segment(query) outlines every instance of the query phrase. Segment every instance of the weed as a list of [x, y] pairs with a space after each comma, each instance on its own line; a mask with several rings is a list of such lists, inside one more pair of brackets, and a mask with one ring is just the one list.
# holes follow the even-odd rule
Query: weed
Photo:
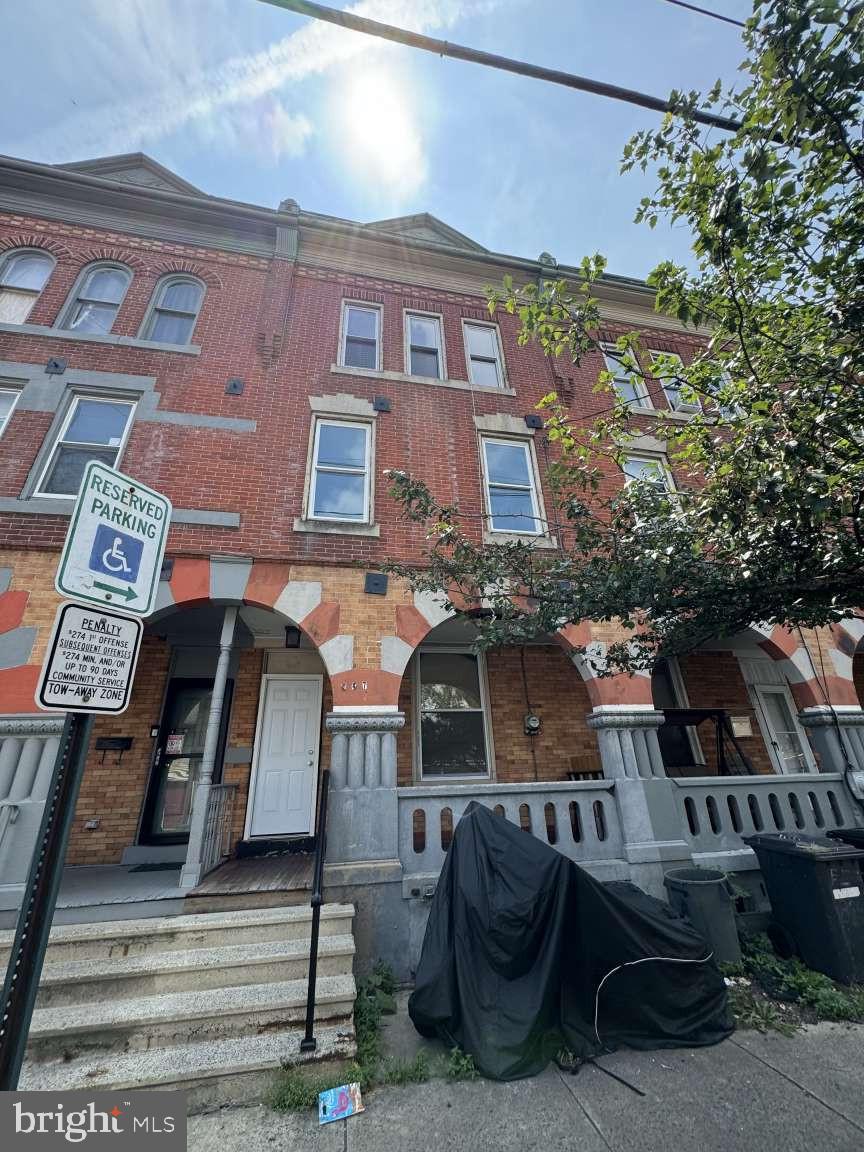
[[797, 1023], [788, 1019], [784, 1019], [778, 1006], [769, 1000], [757, 997], [751, 989], [736, 985], [729, 989], [729, 1001], [735, 1020], [736, 1026], [741, 1029], [753, 1029], [763, 1033], [775, 1031], [788, 1036], [793, 1035], [798, 1029]]
[[849, 1021], [864, 1021], [864, 988], [840, 986], [824, 974], [809, 969], [797, 958], [782, 959], [775, 953], [767, 936], [759, 935], [744, 939], [743, 947], [743, 963], [745, 971], [770, 998], [798, 1005], [820, 1020]]
[[450, 1050], [444, 1070], [447, 1078], [453, 1080], [476, 1080], [479, 1075], [473, 1057], [456, 1046]]

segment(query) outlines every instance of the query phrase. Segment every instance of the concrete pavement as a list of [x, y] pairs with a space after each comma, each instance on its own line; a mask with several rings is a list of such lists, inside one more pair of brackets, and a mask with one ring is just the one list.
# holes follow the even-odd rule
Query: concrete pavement
[[552, 1067], [533, 1079], [508, 1083], [431, 1081], [422, 1085], [378, 1089], [369, 1096], [365, 1114], [319, 1128], [313, 1115], [279, 1115], [262, 1106], [228, 1109], [189, 1118], [189, 1152], [265, 1152], [281, 1148], [296, 1152], [447, 1152], [554, 1152], [573, 1149], [588, 1152], [750, 1152], [776, 1148], [788, 1152], [859, 1152], [864, 1145], [864, 1026], [819, 1024], [789, 1038], [742, 1031], [715, 1048], [642, 1053], [618, 1052], [599, 1061], [645, 1093], [643, 1097], [590, 1065], [573, 1077]]

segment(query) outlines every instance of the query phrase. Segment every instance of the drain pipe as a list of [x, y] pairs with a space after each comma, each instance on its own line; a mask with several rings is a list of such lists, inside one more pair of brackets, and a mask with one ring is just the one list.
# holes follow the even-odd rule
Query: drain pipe
[[181, 889], [195, 888], [201, 879], [207, 816], [218, 747], [227, 681], [238, 610], [237, 606], [227, 606], [224, 611], [220, 640], [220, 647], [205, 735], [199, 778], [195, 788], [186, 861], [181, 872], [179, 885]]

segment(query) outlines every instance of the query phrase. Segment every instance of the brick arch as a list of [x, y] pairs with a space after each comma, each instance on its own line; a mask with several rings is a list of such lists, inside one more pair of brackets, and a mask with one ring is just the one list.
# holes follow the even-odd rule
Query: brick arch
[[39, 249], [44, 250], [51, 254], [60, 262], [68, 262], [75, 258], [71, 250], [60, 242], [37, 233], [20, 233], [12, 236], [0, 238], [0, 254], [15, 249]]
[[[578, 649], [596, 644], [598, 662], [602, 662], [605, 645], [593, 641], [589, 622], [567, 625], [552, 637], [568, 656], [584, 682], [593, 707], [615, 705], [652, 706], [650, 677], [640, 674], [599, 677], [591, 661]], [[400, 605], [395, 608], [397, 634], [381, 637], [381, 670], [394, 679], [397, 700], [399, 684], [413, 652], [434, 628], [457, 615], [455, 610], [446, 608], [443, 594], [415, 593], [413, 605]]]
[[175, 557], [171, 579], [160, 587], [157, 612], [178, 608], [199, 606], [217, 598], [273, 611], [301, 628], [313, 641], [333, 683], [334, 700], [337, 694], [335, 677], [353, 674], [353, 635], [339, 633], [340, 609], [338, 602], [328, 599], [320, 582], [292, 578], [292, 566], [285, 564], [265, 562], [238, 563], [229, 597], [217, 588], [213, 564], [208, 557]]
[[154, 265], [153, 270], [160, 276], [172, 274], [185, 274], [197, 277], [211, 289], [220, 289], [224, 286], [219, 275], [206, 267], [184, 259], [168, 259]]
[[141, 257], [130, 251], [115, 247], [101, 247], [88, 250], [82, 255], [86, 264], [102, 261], [124, 264], [139, 273], [145, 273], [149, 271], [148, 266]]

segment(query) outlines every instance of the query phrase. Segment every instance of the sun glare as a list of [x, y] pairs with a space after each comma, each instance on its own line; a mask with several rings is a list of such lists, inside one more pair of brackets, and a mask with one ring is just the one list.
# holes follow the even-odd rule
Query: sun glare
[[349, 76], [337, 95], [338, 106], [335, 118], [341, 159], [349, 163], [355, 174], [385, 199], [399, 199], [413, 195], [424, 184], [427, 173], [427, 163], [411, 97], [405, 86], [385, 70], [374, 71], [370, 68]]

